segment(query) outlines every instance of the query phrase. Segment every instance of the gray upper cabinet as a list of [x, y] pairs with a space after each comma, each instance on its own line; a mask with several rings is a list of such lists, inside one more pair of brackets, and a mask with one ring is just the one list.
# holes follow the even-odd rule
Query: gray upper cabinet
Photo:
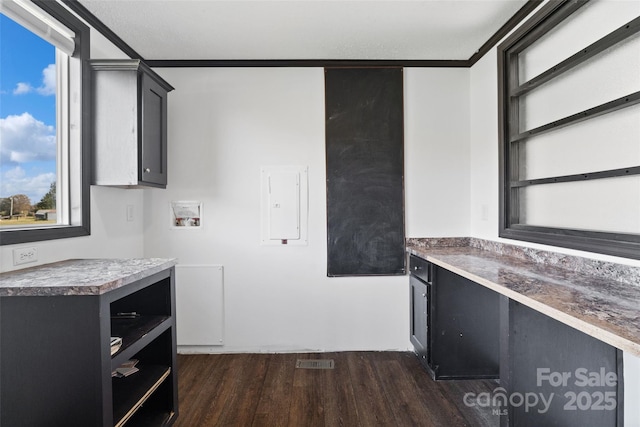
[[147, 186], [165, 188], [167, 183], [167, 93], [175, 89], [140, 60], [92, 60], [93, 121], [93, 184], [99, 185], [135, 188]]

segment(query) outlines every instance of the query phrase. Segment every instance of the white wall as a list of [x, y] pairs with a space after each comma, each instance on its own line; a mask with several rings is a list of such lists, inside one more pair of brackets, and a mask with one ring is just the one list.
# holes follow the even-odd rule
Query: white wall
[[[564, 253], [636, 266], [640, 266], [640, 261], [566, 249], [498, 238], [499, 195], [498, 143], [497, 50], [495, 47], [470, 69], [470, 124], [471, 146], [470, 159], [471, 181], [470, 213], [471, 219], [470, 236]], [[636, 403], [640, 397], [640, 359], [625, 353], [624, 363], [625, 399], [625, 426], [640, 426], [640, 414]], [[482, 210], [488, 212], [488, 216], [483, 219]]]
[[472, 67], [470, 71], [470, 184], [470, 234], [475, 237], [496, 240], [498, 236], [499, 204], [498, 126], [497, 79], [497, 55], [494, 48]]
[[[143, 202], [141, 190], [129, 190], [101, 187], [91, 187], [91, 232], [90, 236], [24, 244], [0, 246], [0, 271], [8, 271], [73, 258], [122, 258], [141, 257], [143, 253], [143, 246], [142, 242], [143, 234]], [[99, 33], [91, 29], [91, 58], [128, 58], [121, 51], [108, 41]], [[36, 247], [38, 251], [38, 262], [17, 267], [13, 266], [13, 249], [26, 246]], [[134, 221], [127, 221], [127, 205], [133, 206], [134, 212]]]
[[405, 140], [405, 205], [406, 233], [408, 237], [438, 237], [467, 236], [470, 232], [470, 163], [469, 68], [406, 68], [404, 72]]
[[[322, 69], [271, 68], [267, 69], [198, 69], [156, 69], [176, 89], [169, 97], [169, 184], [167, 190], [145, 191], [145, 212], [149, 221], [145, 223], [144, 255], [152, 257], [177, 257], [182, 265], [219, 264], [224, 265], [225, 346], [198, 349], [212, 352], [261, 351], [408, 350], [408, 277], [374, 277], [326, 278], [326, 233], [324, 127], [324, 78]], [[436, 233], [466, 234], [468, 230], [466, 195], [468, 191], [468, 175], [453, 167], [441, 167], [459, 155], [467, 159], [468, 132], [465, 127], [468, 70], [406, 70], [405, 94], [409, 94], [413, 85], [427, 93], [425, 97], [408, 96], [405, 148], [408, 159], [406, 169], [408, 234]], [[304, 165], [309, 167], [309, 244], [305, 246], [260, 246], [260, 169], [261, 165]], [[203, 230], [170, 230], [169, 204], [170, 200], [201, 200], [204, 207]], [[423, 191], [435, 188], [439, 195], [447, 194], [435, 184], [451, 180], [451, 187], [462, 196], [451, 201], [457, 213], [452, 216], [418, 212], [426, 207], [423, 203], [410, 204]], [[433, 147], [428, 159], [438, 166], [430, 169], [422, 167], [421, 156], [425, 156], [425, 146]], [[463, 126], [452, 130], [446, 124], [450, 117], [461, 113]], [[430, 124], [433, 129], [424, 137], [420, 131]]]

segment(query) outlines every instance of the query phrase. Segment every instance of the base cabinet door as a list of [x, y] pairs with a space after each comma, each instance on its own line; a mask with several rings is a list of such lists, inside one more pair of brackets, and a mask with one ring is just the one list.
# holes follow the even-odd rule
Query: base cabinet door
[[423, 365], [428, 366], [428, 326], [427, 322], [428, 312], [428, 284], [420, 280], [414, 276], [410, 276], [410, 289], [411, 293], [410, 298], [411, 309], [410, 326], [410, 340], [414, 347], [416, 353]]
[[437, 265], [433, 267], [433, 282], [430, 303], [430, 315], [431, 341], [430, 365], [435, 379], [499, 378], [500, 335], [499, 294]]

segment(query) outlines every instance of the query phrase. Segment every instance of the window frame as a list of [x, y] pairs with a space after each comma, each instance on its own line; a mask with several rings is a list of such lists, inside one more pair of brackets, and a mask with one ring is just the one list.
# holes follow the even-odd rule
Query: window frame
[[517, 190], [530, 185], [549, 184], [636, 175], [640, 174], [640, 166], [603, 171], [522, 181], [519, 176], [518, 165], [519, 160], [518, 143], [524, 141], [529, 137], [553, 130], [640, 103], [640, 92], [635, 92], [620, 98], [524, 132], [519, 130], [519, 97], [560, 75], [619, 42], [640, 32], [640, 16], [526, 82], [519, 83], [518, 54], [554, 28], [589, 1], [551, 0], [529, 20], [498, 46], [498, 80], [499, 158], [499, 237], [569, 248], [635, 259], [640, 259], [640, 234], [607, 232], [577, 229], [548, 227], [519, 224], [519, 211], [520, 205]]
[[[78, 175], [81, 181], [73, 183], [69, 182], [69, 186], [76, 185], [79, 189], [70, 197], [80, 197], [81, 213], [75, 219], [70, 211], [69, 196], [62, 199], [65, 204], [63, 211], [68, 211], [71, 225], [63, 225], [0, 230], [0, 245], [10, 245], [84, 236], [90, 235], [90, 177], [91, 155], [91, 86], [89, 62], [90, 56], [90, 28], [56, 1], [38, 0], [32, 0], [32, 2], [75, 33], [76, 48], [72, 57], [80, 61], [81, 77], [79, 82], [81, 95], [80, 108], [80, 145], [78, 158], [73, 160], [78, 161], [80, 165], [68, 165], [69, 158], [63, 160], [62, 164], [66, 164], [68, 181], [75, 180]], [[69, 177], [69, 168], [79, 168], [79, 172]], [[59, 172], [57, 183], [62, 182]], [[59, 185], [58, 196], [62, 192]], [[60, 158], [57, 167], [61, 166]], [[71, 147], [67, 147], [67, 152]], [[60, 124], [55, 125], [59, 128]]]

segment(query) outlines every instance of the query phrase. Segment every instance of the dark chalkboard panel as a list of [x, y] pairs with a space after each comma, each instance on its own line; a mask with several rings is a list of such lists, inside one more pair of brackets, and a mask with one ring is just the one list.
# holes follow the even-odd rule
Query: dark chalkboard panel
[[406, 265], [404, 224], [403, 159], [403, 73], [401, 68], [338, 68], [325, 70], [325, 82], [327, 189], [328, 276], [405, 274]]

